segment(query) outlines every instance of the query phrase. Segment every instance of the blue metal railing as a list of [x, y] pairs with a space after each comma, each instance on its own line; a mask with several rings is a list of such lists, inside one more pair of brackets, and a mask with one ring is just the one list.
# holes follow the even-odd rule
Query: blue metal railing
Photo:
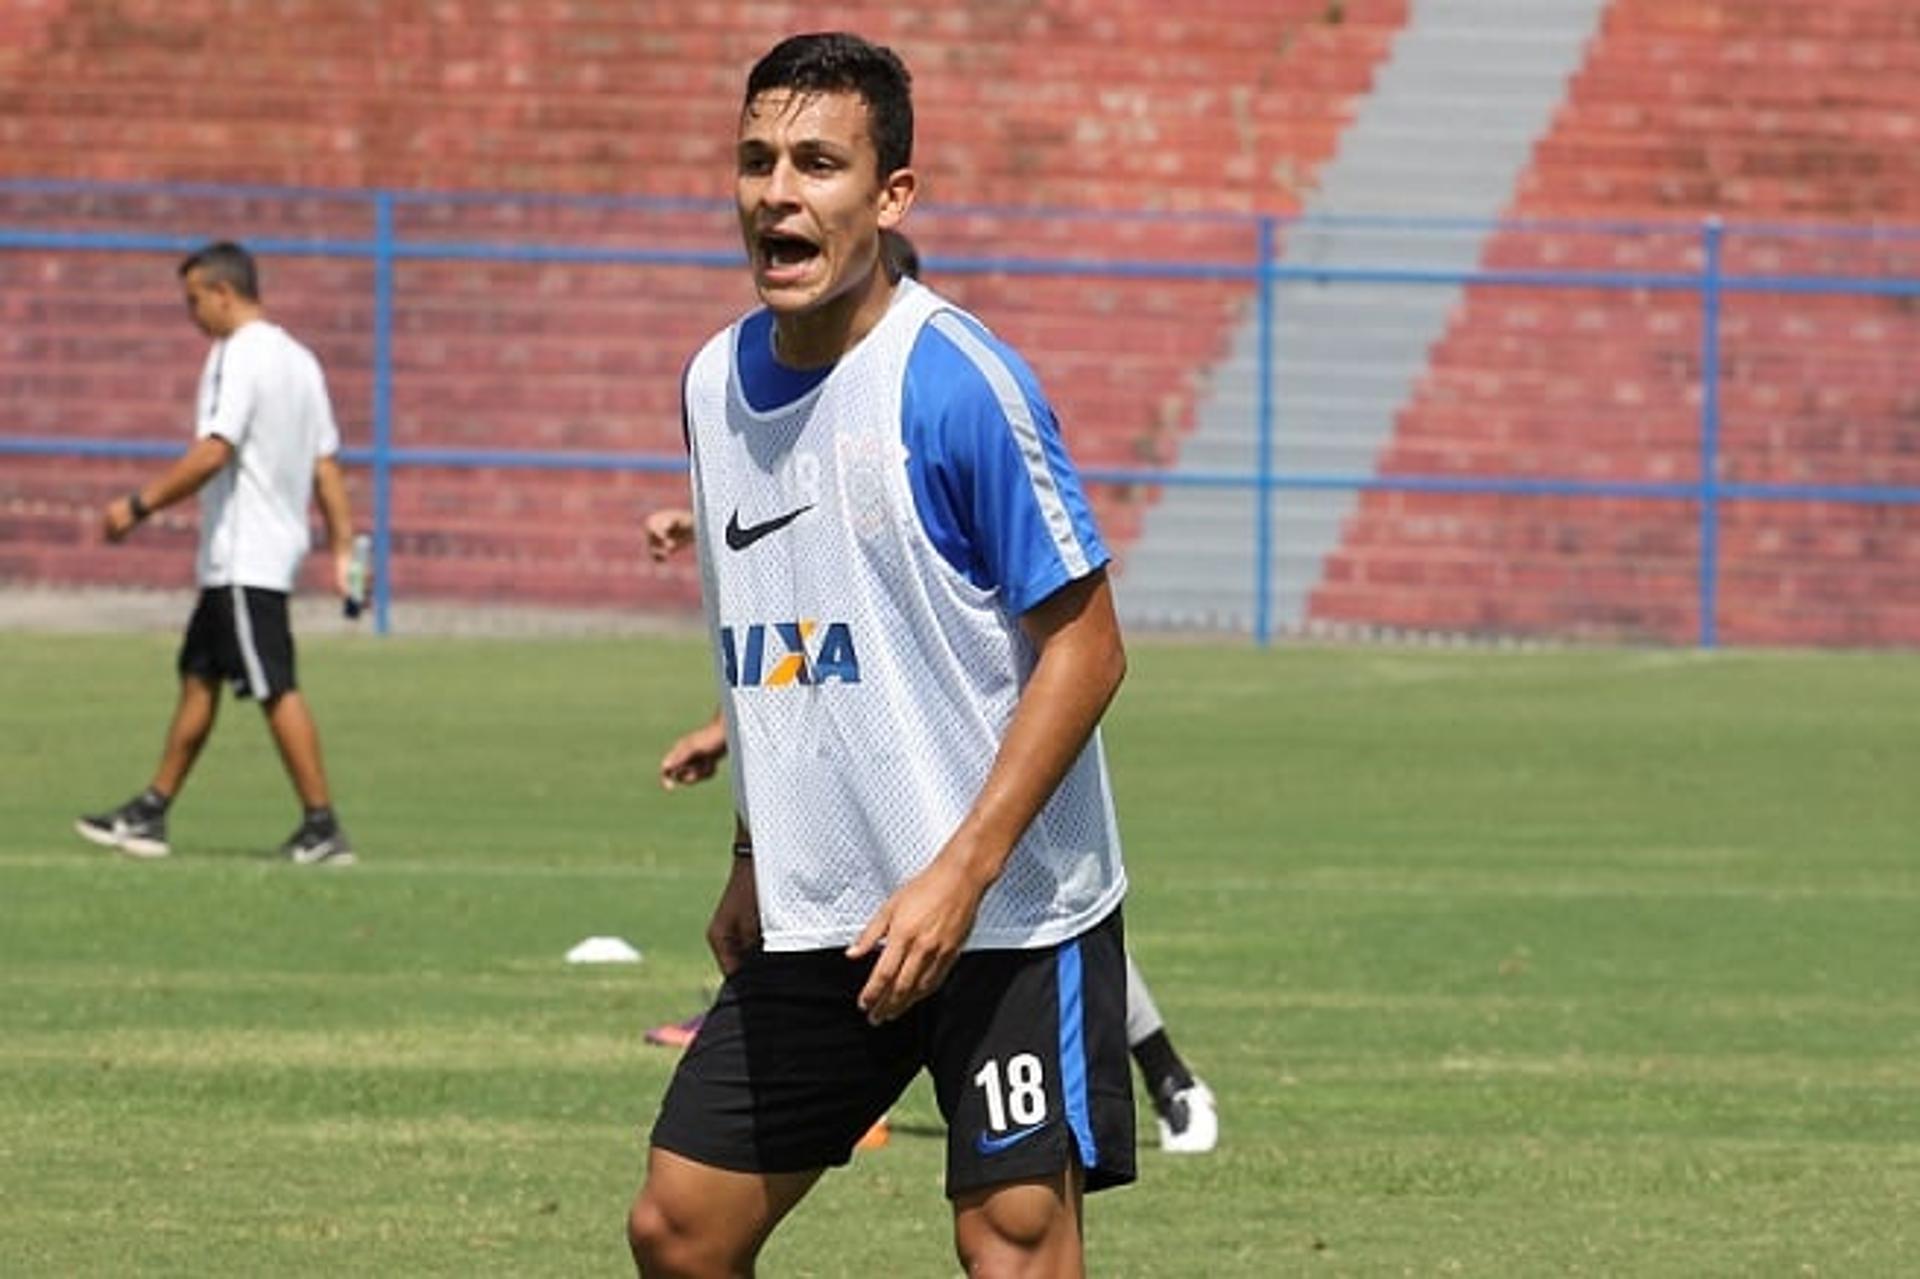
[[1721, 361], [1720, 336], [1723, 278], [1723, 227], [1716, 218], [1703, 226], [1702, 319], [1702, 344], [1701, 365], [1702, 409], [1700, 434], [1699, 493], [1698, 643], [1704, 648], [1714, 648], [1718, 644], [1719, 516], [1719, 443], [1720, 427], [1719, 392]]
[[[1728, 227], [1715, 218], [1696, 223], [1534, 221], [1491, 224], [1467, 219], [1356, 216], [1291, 219], [1205, 214], [1156, 217], [1173, 225], [1250, 225], [1256, 247], [1253, 261], [1099, 261], [1050, 257], [929, 255], [929, 269], [946, 273], [1107, 277], [1125, 280], [1239, 280], [1255, 286], [1259, 349], [1256, 376], [1256, 455], [1250, 472], [1090, 467], [1082, 472], [1091, 483], [1207, 487], [1254, 492], [1254, 639], [1264, 645], [1272, 639], [1273, 496], [1288, 491], [1316, 490], [1630, 498], [1698, 502], [1697, 643], [1717, 646], [1720, 519], [1726, 501], [1755, 500], [1920, 505], [1920, 487], [1849, 484], [1756, 484], [1721, 480], [1721, 313], [1728, 293], [1920, 297], [1920, 277], [1901, 275], [1735, 275], [1724, 268]], [[1310, 473], [1275, 469], [1277, 287], [1288, 282], [1678, 291], [1696, 293], [1701, 307], [1698, 477], [1688, 482], [1591, 481], [1553, 476]], [[399, 232], [396, 212], [404, 205], [532, 204], [669, 212], [723, 212], [731, 206], [715, 201], [637, 197], [572, 197], [37, 180], [0, 180], [0, 194], [118, 195], [327, 201], [367, 206], [373, 230], [368, 238], [249, 237], [248, 244], [261, 254], [361, 258], [374, 265], [371, 448], [346, 450], [346, 460], [369, 466], [372, 477], [376, 628], [389, 631], [394, 470], [414, 466], [679, 473], [686, 465], [682, 456], [556, 450], [403, 448], [393, 444], [395, 265], [408, 260], [555, 262], [738, 269], [738, 252], [428, 238]], [[1276, 260], [1282, 229], [1301, 225], [1416, 231], [1515, 229], [1624, 236], [1697, 237], [1701, 265], [1697, 271], [1445, 270], [1385, 266], [1293, 265]], [[186, 252], [205, 236], [0, 226], [0, 250]], [[144, 458], [174, 456], [178, 442], [107, 441], [0, 436], [0, 455]], [[1837, 242], [1920, 242], [1920, 228], [1807, 227], [1752, 224], [1738, 234], [1830, 238]], [[939, 212], [1003, 217], [1112, 220], [1121, 215], [1075, 210], [955, 209]]]

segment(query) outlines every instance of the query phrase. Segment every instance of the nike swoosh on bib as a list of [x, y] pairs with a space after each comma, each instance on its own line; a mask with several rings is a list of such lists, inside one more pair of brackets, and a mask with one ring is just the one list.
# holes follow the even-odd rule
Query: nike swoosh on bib
[[737, 508], [731, 515], [724, 533], [726, 545], [733, 551], [743, 551], [759, 540], [783, 528], [808, 511], [812, 509], [814, 504], [810, 503], [806, 505], [764, 522], [744, 526], [740, 524]]
[[977, 1152], [983, 1155], [993, 1155], [1001, 1153], [1040, 1132], [1048, 1126], [1047, 1121], [1023, 1128], [1014, 1130], [996, 1137], [983, 1132], [977, 1135], [974, 1143]]

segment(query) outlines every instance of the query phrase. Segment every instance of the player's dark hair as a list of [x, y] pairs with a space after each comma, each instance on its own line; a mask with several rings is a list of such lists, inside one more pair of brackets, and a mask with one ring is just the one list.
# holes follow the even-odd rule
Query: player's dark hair
[[881, 229], [880, 236], [882, 261], [890, 278], [894, 281], [905, 278], [918, 280], [921, 268], [919, 253], [911, 239], [895, 228]]
[[256, 302], [260, 299], [257, 268], [253, 256], [236, 242], [221, 241], [208, 244], [190, 253], [180, 264], [178, 274], [182, 279], [197, 269], [207, 283], [226, 283], [241, 299]]
[[858, 94], [868, 105], [871, 135], [881, 176], [910, 165], [914, 130], [910, 73], [895, 52], [847, 32], [798, 34], [780, 42], [756, 63], [748, 77], [742, 108], [768, 91], [787, 90], [800, 94], [850, 92]]

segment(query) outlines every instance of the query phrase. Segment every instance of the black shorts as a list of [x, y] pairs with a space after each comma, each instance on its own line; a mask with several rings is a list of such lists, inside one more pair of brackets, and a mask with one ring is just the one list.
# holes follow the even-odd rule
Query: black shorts
[[923, 1067], [929, 1070], [948, 1130], [946, 1187], [949, 1197], [995, 1183], [1053, 1175], [1074, 1164], [1085, 1170], [1088, 1191], [1124, 1184], [1135, 1178], [1134, 1112], [1125, 1024], [1125, 961], [1121, 912], [1117, 909], [1087, 933], [1052, 948], [963, 953], [941, 989], [890, 1024], [872, 1027], [854, 1003], [875, 961], [848, 961], [839, 951], [755, 952], [725, 984], [670, 1083], [651, 1137], [654, 1146], [710, 1166], [752, 1173], [796, 1172], [846, 1164], [856, 1142], [891, 1106]]
[[187, 627], [177, 663], [180, 675], [230, 680], [237, 695], [265, 702], [296, 687], [294, 645], [289, 621], [288, 593], [238, 585], [203, 588]]

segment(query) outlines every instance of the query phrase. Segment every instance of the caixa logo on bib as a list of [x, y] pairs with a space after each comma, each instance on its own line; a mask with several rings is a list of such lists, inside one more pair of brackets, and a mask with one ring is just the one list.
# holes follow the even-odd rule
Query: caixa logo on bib
[[720, 634], [726, 683], [730, 687], [769, 687], [822, 684], [837, 680], [849, 684], [861, 682], [859, 660], [849, 626], [844, 621], [822, 625], [813, 619], [793, 622], [753, 623], [742, 626], [722, 626]]

